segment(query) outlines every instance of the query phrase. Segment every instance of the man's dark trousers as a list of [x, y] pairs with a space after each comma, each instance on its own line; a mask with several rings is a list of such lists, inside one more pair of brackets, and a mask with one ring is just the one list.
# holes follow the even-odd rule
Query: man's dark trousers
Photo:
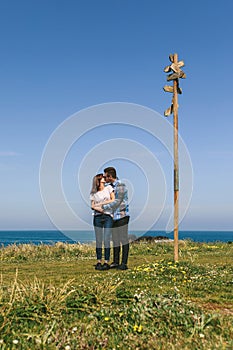
[[112, 237], [113, 243], [113, 261], [114, 263], [119, 265], [120, 261], [120, 256], [121, 244], [122, 246], [122, 262], [120, 263], [127, 265], [128, 258], [129, 252], [129, 247], [128, 230], [129, 216], [126, 216], [122, 218], [117, 220], [113, 221]]

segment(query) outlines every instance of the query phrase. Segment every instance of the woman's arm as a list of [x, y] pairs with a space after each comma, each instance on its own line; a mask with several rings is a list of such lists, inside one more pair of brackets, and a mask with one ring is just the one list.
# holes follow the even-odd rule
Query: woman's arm
[[108, 200], [98, 203], [98, 206], [102, 206], [104, 204], [108, 204], [114, 201], [115, 199], [115, 194], [116, 193], [112, 192], [110, 194], [110, 200]]
[[104, 204], [108, 204], [114, 201], [115, 199], [115, 193], [112, 191], [110, 194], [110, 200], [107, 200], [99, 203], [95, 205], [95, 202], [93, 201], [91, 201], [91, 206], [93, 210], [96, 210], [100, 212], [104, 212], [103, 211], [102, 205]]
[[101, 206], [100, 207], [98, 203], [98, 205], [94, 203], [96, 202], [95, 201], [91, 201], [91, 209], [97, 211], [101, 213], [103, 213], [103, 210]]

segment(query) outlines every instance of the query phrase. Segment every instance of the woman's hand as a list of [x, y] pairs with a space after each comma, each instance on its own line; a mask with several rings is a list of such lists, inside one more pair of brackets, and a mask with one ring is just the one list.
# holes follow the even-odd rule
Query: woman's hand
[[101, 213], [103, 213], [103, 210], [101, 206], [92, 206], [92, 209], [97, 211]]

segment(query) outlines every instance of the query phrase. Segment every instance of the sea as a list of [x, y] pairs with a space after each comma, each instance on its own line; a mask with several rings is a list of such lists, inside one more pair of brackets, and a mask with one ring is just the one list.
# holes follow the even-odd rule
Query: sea
[[[68, 235], [56, 230], [14, 230], [10, 231], [9, 230], [5, 231], [0, 231], [0, 246], [6, 246], [14, 244], [31, 244], [40, 245], [38, 244], [52, 245], [58, 242], [69, 243], [80, 243], [85, 244], [90, 243], [95, 241], [94, 231], [69, 231]], [[233, 243], [233, 231], [179, 231], [178, 238], [179, 236], [179, 240], [191, 240], [195, 242], [224, 242]], [[167, 233], [164, 231], [130, 231], [129, 235], [134, 238], [138, 238], [143, 236], [162, 237], [173, 239], [173, 232]]]

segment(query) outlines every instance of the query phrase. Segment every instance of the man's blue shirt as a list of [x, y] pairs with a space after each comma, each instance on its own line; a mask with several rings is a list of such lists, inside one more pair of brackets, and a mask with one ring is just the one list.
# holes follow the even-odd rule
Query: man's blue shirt
[[115, 196], [115, 200], [113, 202], [106, 204], [102, 206], [104, 210], [113, 210], [114, 214], [114, 220], [118, 220], [126, 216], [129, 216], [128, 196], [128, 191], [126, 185], [123, 183], [118, 179], [113, 183], [111, 184], [114, 189]]

